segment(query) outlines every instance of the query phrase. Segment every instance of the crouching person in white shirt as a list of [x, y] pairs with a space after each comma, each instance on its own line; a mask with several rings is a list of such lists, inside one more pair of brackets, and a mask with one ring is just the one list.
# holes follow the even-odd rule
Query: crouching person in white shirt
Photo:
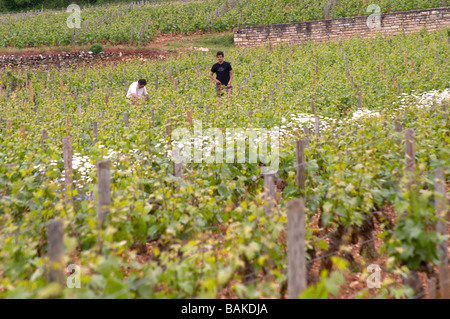
[[143, 97], [147, 98], [148, 94], [148, 93], [145, 87], [147, 83], [145, 79], [140, 79], [139, 81], [135, 82], [133, 82], [130, 86], [126, 96], [131, 102], [135, 102], [140, 100]]

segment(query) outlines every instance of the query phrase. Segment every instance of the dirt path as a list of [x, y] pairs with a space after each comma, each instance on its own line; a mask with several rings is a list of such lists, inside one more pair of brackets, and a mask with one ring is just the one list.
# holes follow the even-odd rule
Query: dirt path
[[178, 55], [193, 50], [209, 51], [209, 48], [201, 47], [202, 43], [206, 37], [211, 37], [232, 36], [231, 32], [212, 32], [204, 33], [199, 30], [190, 34], [179, 34], [173, 35], [163, 34], [143, 46], [131, 46], [124, 44], [112, 46], [104, 43], [104, 51], [98, 55], [89, 54], [89, 45], [79, 46], [44, 47], [38, 48], [33, 47], [20, 49], [16, 48], [0, 48], [0, 67], [16, 68], [17, 67], [64, 67], [77, 66], [81, 64], [99, 64], [112, 62], [114, 63], [138, 58], [144, 60], [163, 60], [169, 57]]

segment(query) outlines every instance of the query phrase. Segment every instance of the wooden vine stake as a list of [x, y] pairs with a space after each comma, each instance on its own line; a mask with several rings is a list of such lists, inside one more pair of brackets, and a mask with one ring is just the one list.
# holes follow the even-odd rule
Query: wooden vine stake
[[70, 126], [70, 119], [71, 118], [67, 117], [65, 119], [65, 124], [66, 128], [65, 128], [67, 132], [67, 134], [69, 134]]
[[48, 244], [49, 260], [48, 282], [53, 283], [57, 283], [62, 286], [64, 285], [64, 275], [63, 254], [64, 250], [63, 239], [64, 235], [62, 222], [59, 220], [54, 220], [49, 222], [46, 227]]
[[395, 131], [399, 133], [403, 130], [402, 129], [401, 123], [397, 120], [395, 120]]
[[25, 139], [25, 127], [22, 123], [20, 126], [20, 134], [22, 139]]
[[436, 279], [437, 278], [433, 277], [428, 280], [428, 299], [436, 299]]
[[[439, 218], [436, 225], [436, 231], [444, 236], [447, 236], [446, 222], [449, 218], [447, 211], [445, 185], [445, 180], [444, 173], [442, 168], [437, 168], [434, 173], [435, 197], [435, 214]], [[449, 265], [448, 258], [448, 250], [447, 239], [438, 245], [438, 250], [440, 253], [439, 277], [440, 291], [440, 297], [443, 299], [450, 299]]]
[[304, 141], [304, 145], [308, 150], [309, 148], [309, 131], [308, 127], [304, 127], [305, 138]]
[[414, 184], [415, 184], [414, 178], [415, 166], [415, 143], [414, 130], [411, 128], [405, 130], [405, 162], [406, 174], [408, 174], [409, 181], [408, 182], [409, 187], [410, 187]]
[[[397, 120], [395, 120], [395, 130], [397, 133], [401, 133], [402, 132], [402, 128], [401, 123]], [[397, 144], [400, 144], [401, 143], [401, 139], [399, 137], [396, 141]]]
[[65, 174], [64, 178], [64, 182], [66, 190], [66, 205], [70, 205], [74, 208], [73, 196], [72, 198], [73, 184], [73, 173], [72, 162], [73, 154], [71, 137], [66, 135], [63, 139], [63, 154]]
[[441, 106], [442, 109], [445, 121], [447, 121], [447, 106], [448, 102], [446, 101], [445, 100], [442, 104], [442, 108]]
[[93, 123], [93, 144], [95, 145], [97, 143], [98, 139], [98, 124], [95, 120]]
[[173, 150], [174, 166], [174, 175], [177, 179], [178, 178], [182, 179], [182, 161], [180, 152], [180, 148], [176, 145]]
[[151, 114], [152, 126], [155, 126], [155, 119], [154, 108], [151, 109]]
[[288, 299], [298, 299], [305, 289], [307, 284], [306, 275], [306, 263], [305, 240], [305, 222], [304, 203], [302, 199], [296, 199], [288, 202], [288, 215], [287, 213], [288, 220], [287, 224], [288, 246]]
[[187, 111], [186, 114], [186, 118], [190, 128], [191, 126], [192, 128], [192, 116], [191, 111]]
[[320, 120], [318, 116], [315, 116], [315, 133], [317, 137], [320, 137]]
[[174, 162], [174, 176], [178, 178], [182, 178], [182, 165], [181, 161], [179, 162]]
[[166, 129], [166, 134], [170, 141], [171, 135], [171, 120], [169, 119], [167, 120]]
[[361, 110], [362, 106], [362, 95], [361, 91], [358, 91], [358, 101], [359, 107]]
[[296, 169], [297, 177], [296, 181], [299, 188], [303, 191], [305, 187], [305, 168], [304, 147], [304, 141], [300, 140], [296, 142]]
[[42, 133], [41, 141], [42, 143], [42, 147], [46, 149], [46, 141], [48, 138], [48, 132], [45, 130], [43, 130]]
[[30, 81], [30, 100], [33, 104], [34, 102], [34, 95], [32, 82]]
[[60, 79], [60, 88], [62, 97], [64, 98], [64, 88], [63, 81], [64, 80]]
[[129, 115], [128, 113], [124, 113], [124, 126], [127, 127], [129, 126], [129, 123], [128, 118], [129, 120]]
[[98, 218], [99, 226], [102, 227], [106, 218], [106, 216], [109, 212], [109, 207], [111, 203], [111, 196], [110, 165], [110, 161], [98, 161], [97, 164], [98, 189], [98, 194], [99, 198], [98, 203]]
[[266, 214], [270, 215], [274, 212], [276, 205], [276, 201], [275, 174], [271, 173], [267, 173], [269, 174], [264, 174], [264, 199], [267, 203], [264, 208]]

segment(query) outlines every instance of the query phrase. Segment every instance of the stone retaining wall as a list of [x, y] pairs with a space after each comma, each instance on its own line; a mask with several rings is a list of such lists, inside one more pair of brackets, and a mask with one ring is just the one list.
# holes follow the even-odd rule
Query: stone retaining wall
[[389, 35], [396, 35], [400, 33], [405, 33], [405, 34], [417, 32], [424, 28], [429, 31], [433, 31], [441, 28], [450, 27], [450, 7], [421, 10], [400, 12], [379, 15], [380, 27], [376, 24], [376, 20], [367, 16], [352, 17], [327, 20], [319, 20], [297, 23], [242, 27], [234, 29], [234, 42], [236, 46], [249, 47], [264, 45], [268, 43], [272, 45], [285, 42], [295, 44], [305, 43], [311, 40], [318, 42], [335, 39], [342, 39], [351, 37], [359, 34], [362, 38], [373, 36], [379, 32], [382, 36]]

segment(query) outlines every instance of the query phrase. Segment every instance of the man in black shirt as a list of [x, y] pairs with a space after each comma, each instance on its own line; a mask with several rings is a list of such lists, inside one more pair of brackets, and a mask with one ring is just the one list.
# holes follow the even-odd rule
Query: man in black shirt
[[[223, 95], [223, 89], [225, 88], [227, 93], [230, 94], [232, 88], [231, 83], [233, 79], [233, 71], [230, 63], [225, 61], [224, 60], [224, 54], [221, 50], [217, 54], [218, 63], [214, 64], [211, 69], [210, 77], [216, 84], [216, 91], [218, 97]], [[213, 76], [216, 72], [217, 76], [215, 79]]]

